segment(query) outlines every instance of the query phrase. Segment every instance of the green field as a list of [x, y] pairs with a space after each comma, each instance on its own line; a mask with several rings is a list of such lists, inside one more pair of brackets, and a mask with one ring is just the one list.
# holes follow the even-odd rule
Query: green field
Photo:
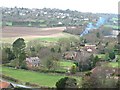
[[120, 26], [114, 25], [105, 25], [105, 27], [110, 27], [114, 29], [120, 29]]
[[118, 68], [118, 62], [111, 62], [107, 65], [114, 68]]
[[[55, 87], [56, 82], [60, 79], [64, 77], [65, 77], [65, 75], [53, 74], [41, 73], [32, 71], [20, 70], [6, 67], [2, 67], [2, 73], [7, 76], [17, 79], [24, 83], [27, 82], [38, 84], [41, 86], [44, 86]], [[82, 79], [80, 77], [76, 79], [79, 81]], [[75, 76], [74, 78], [76, 78]]]
[[54, 42], [59, 40], [61, 38], [59, 37], [46, 37], [42, 38], [38, 38], [35, 40], [47, 41]]
[[72, 67], [70, 66], [74, 65], [74, 63], [70, 61], [61, 61], [60, 64], [61, 66], [66, 67]]
[[105, 58], [105, 54], [95, 54], [100, 58]]

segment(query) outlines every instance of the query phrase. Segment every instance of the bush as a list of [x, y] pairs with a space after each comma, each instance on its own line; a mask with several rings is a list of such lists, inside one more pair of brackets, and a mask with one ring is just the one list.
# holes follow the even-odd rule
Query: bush
[[25, 85], [36, 87], [41, 87], [39, 85], [34, 83], [26, 82]]
[[70, 70], [72, 74], [75, 74], [77, 70], [76, 65], [74, 65], [70, 68], [72, 69]]
[[86, 74], [84, 75], [89, 76], [93, 73], [89, 71], [89, 72], [84, 73]]
[[1, 75], [3, 78], [14, 82], [18, 82], [20, 81], [16, 79], [5, 75]]
[[63, 77], [65, 78], [61, 78], [56, 84], [57, 90], [65, 90], [67, 88], [77, 88], [78, 87], [77, 84], [77, 80], [73, 78], [67, 77]]
[[111, 59], [115, 59], [115, 52], [109, 52], [109, 58]]

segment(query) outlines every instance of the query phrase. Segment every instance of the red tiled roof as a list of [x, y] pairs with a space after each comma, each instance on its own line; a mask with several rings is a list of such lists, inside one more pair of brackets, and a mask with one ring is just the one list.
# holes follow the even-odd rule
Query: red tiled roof
[[0, 84], [0, 89], [4, 88], [8, 88], [10, 84], [11, 83], [1, 81]]

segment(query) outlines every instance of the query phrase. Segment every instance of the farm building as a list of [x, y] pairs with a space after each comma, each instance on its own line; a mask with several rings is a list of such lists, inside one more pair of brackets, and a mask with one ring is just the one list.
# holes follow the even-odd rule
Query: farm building
[[37, 57], [29, 57], [31, 58], [26, 58], [26, 62], [28, 67], [38, 67], [40, 64], [40, 59]]

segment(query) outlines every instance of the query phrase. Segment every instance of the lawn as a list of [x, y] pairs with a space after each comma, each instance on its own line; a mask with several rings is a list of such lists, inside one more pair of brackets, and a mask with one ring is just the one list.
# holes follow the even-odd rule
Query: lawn
[[118, 62], [112, 62], [108, 63], [108, 66], [115, 68], [118, 68]]
[[[42, 86], [56, 87], [55, 86], [56, 82], [60, 79], [64, 77], [65, 77], [65, 75], [61, 75], [57, 74], [58, 75], [54, 74], [42, 73], [32, 71], [20, 70], [6, 67], [2, 67], [2, 72], [3, 74], [8, 76], [11, 77], [12, 77], [21, 81], [22, 82], [29, 82], [38, 84]], [[81, 80], [80, 76], [78, 80], [80, 81]], [[76, 78], [75, 76], [74, 78]]]
[[61, 66], [66, 67], [72, 67], [70, 66], [74, 65], [74, 63], [70, 61], [61, 61], [60, 64]]
[[105, 54], [94, 54], [96, 57], [96, 55], [100, 58], [105, 58]]

